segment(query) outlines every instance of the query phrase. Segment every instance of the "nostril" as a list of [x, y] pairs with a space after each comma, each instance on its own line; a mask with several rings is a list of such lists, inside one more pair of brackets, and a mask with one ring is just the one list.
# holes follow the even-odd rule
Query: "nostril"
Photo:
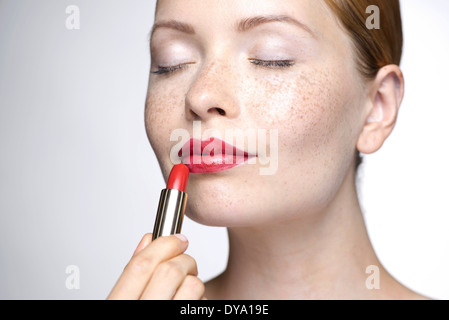
[[217, 112], [221, 115], [224, 116], [226, 114], [224, 110], [220, 108], [216, 108]]

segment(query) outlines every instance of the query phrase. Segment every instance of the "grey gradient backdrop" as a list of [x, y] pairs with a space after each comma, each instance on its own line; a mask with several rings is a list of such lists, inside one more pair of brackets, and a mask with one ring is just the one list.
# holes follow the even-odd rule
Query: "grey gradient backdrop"
[[[155, 1], [143, 0], [0, 0], [0, 299], [104, 299], [114, 284], [143, 234], [151, 232], [160, 191], [165, 185], [157, 163], [146, 137], [143, 114], [150, 60], [147, 39], [153, 20]], [[406, 95], [394, 133], [379, 152], [366, 158], [360, 174], [360, 192], [370, 235], [381, 261], [392, 274], [412, 289], [438, 299], [449, 299], [449, 211], [447, 183], [449, 179], [448, 127], [449, 109], [447, 100], [449, 67], [447, 61], [449, 49], [449, 3], [445, 0], [402, 0], [405, 37], [403, 68], [406, 78]], [[188, 252], [198, 260], [200, 279], [207, 280], [224, 270], [228, 249], [225, 229], [202, 226], [187, 219], [183, 229], [190, 241]], [[67, 5], [76, 5], [80, 8], [81, 30], [66, 30]], [[74, 264], [80, 269], [80, 289], [66, 289], [66, 268]]]

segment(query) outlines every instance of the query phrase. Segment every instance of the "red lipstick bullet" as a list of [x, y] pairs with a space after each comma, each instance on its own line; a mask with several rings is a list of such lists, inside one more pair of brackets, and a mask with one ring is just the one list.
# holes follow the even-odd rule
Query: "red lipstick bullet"
[[189, 176], [189, 170], [187, 166], [183, 164], [178, 164], [173, 167], [169, 176], [168, 182], [167, 185], [167, 189], [173, 189], [185, 192], [186, 187]]
[[178, 164], [173, 167], [168, 179], [167, 188], [162, 190], [159, 203], [156, 219], [153, 231], [153, 240], [161, 236], [168, 236], [168, 235], [180, 233], [188, 196], [185, 192], [189, 175], [189, 168], [183, 164]]

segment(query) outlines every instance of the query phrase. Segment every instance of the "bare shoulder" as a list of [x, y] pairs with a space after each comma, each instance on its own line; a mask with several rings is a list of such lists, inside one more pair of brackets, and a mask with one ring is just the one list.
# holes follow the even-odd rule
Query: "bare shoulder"
[[430, 298], [412, 291], [410, 291], [410, 293], [405, 295], [402, 299], [407, 300], [435, 300], [431, 298]]
[[[358, 297], [362, 299], [375, 300], [434, 300], [434, 299], [415, 292], [392, 278], [390, 278], [388, 282], [383, 285], [381, 290], [371, 290], [369, 294], [363, 297]], [[205, 297], [210, 300], [226, 300], [231, 299], [235, 293], [226, 283], [225, 274], [221, 274], [205, 283]]]
[[434, 300], [431, 298], [423, 295], [412, 290], [397, 282], [396, 281], [396, 286], [390, 288], [386, 298], [392, 300]]

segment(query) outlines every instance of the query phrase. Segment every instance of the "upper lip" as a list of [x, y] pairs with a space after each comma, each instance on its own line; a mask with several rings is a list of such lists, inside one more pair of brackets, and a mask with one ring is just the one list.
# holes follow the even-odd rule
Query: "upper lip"
[[218, 138], [212, 137], [207, 140], [201, 141], [197, 139], [191, 139], [184, 144], [178, 152], [178, 156], [183, 158], [188, 156], [195, 155], [209, 155], [213, 156], [217, 154], [227, 154], [235, 156], [253, 157], [257, 156], [242, 150]]

